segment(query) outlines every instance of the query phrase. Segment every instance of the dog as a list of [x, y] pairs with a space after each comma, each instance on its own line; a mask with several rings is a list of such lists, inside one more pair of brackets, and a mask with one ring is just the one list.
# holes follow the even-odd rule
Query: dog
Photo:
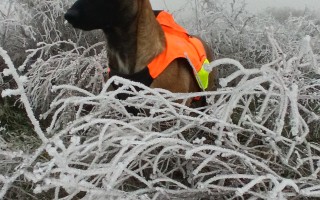
[[[77, 0], [65, 14], [65, 18], [73, 27], [87, 31], [96, 29], [100, 29], [104, 32], [108, 44], [109, 66], [112, 74], [121, 76], [136, 81], [140, 82], [152, 88], [160, 88], [168, 90], [174, 93], [184, 93], [199, 92], [204, 90], [215, 90], [217, 73], [214, 71], [208, 74], [207, 88], [201, 87], [188, 56], [181, 56], [176, 58], [169, 63], [162, 72], [155, 77], [147, 77], [151, 70], [147, 67], [169, 46], [167, 35], [164, 31], [163, 27], [157, 19], [158, 15], [165, 16], [162, 11], [153, 11], [149, 0]], [[213, 57], [207, 45], [199, 37], [191, 36], [186, 33], [186, 40], [193, 39], [198, 39], [203, 46], [208, 62], [212, 61]], [[191, 105], [193, 99], [189, 99], [186, 104]]]

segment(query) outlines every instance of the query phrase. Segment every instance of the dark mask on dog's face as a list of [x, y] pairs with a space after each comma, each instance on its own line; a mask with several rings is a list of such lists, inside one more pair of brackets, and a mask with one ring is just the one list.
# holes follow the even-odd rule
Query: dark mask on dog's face
[[72, 6], [65, 14], [65, 18], [74, 28], [78, 28], [84, 30], [105, 29], [111, 28], [117, 26], [125, 26], [130, 23], [131, 19], [132, 21], [136, 15], [137, 5], [137, 0], [77, 0]]

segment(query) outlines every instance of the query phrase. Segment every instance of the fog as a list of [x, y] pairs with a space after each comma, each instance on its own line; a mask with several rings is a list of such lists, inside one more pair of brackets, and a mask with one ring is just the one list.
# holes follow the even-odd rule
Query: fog
[[248, 9], [251, 11], [260, 11], [268, 7], [290, 7], [298, 9], [305, 9], [307, 6], [307, 8], [315, 10], [320, 9], [320, 1], [318, 0], [247, 0], [248, 5]]
[[[320, 9], [320, 1], [318, 0], [246, 0], [248, 10], [252, 12], [259, 12], [269, 7], [290, 7], [298, 9], [305, 9], [306, 7], [313, 10], [316, 10]], [[175, 12], [181, 10], [182, 8], [186, 8], [188, 9], [183, 9], [184, 14], [192, 15], [194, 11], [191, 8], [197, 0], [151, 0], [152, 5], [154, 9], [161, 9], [168, 10], [171, 12]]]

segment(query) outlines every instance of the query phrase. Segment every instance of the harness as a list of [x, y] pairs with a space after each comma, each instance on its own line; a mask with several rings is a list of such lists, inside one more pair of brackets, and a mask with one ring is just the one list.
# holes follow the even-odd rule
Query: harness
[[[205, 50], [201, 41], [198, 39], [189, 35], [187, 31], [182, 27], [175, 22], [172, 15], [164, 11], [154, 11], [157, 20], [161, 26], [164, 32], [166, 41], [166, 48], [156, 57], [142, 70], [136, 73], [128, 75], [119, 73], [113, 70], [109, 70], [109, 76], [117, 76], [141, 83], [147, 86], [150, 86], [155, 78], [157, 78], [169, 65], [172, 61], [178, 58], [182, 58], [187, 59], [193, 71], [200, 88], [204, 91], [208, 86], [209, 73], [205, 70], [203, 66], [209, 62], [207, 59]], [[128, 97], [123, 96], [124, 97], [117, 97], [121, 99]], [[116, 89], [119, 86], [113, 85]]]

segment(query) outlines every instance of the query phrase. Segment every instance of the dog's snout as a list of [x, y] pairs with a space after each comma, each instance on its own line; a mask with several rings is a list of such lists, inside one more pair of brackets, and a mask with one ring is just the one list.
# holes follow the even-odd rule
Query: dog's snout
[[76, 22], [79, 17], [79, 12], [75, 10], [69, 10], [65, 13], [64, 17], [68, 22], [72, 24]]

